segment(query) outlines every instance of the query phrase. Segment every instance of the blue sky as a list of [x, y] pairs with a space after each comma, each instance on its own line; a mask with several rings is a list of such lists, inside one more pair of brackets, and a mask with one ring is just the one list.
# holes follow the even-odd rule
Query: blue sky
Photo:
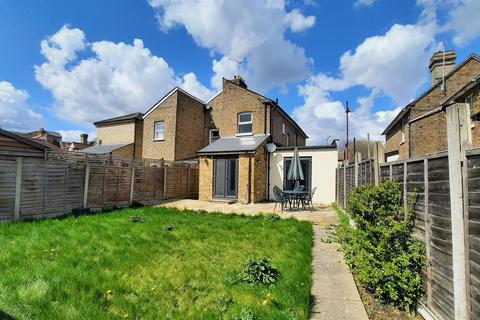
[[81, 131], [94, 134], [93, 121], [137, 111], [145, 111], [176, 84], [205, 100], [218, 91], [221, 77], [230, 78], [234, 73], [242, 75], [251, 89], [279, 99], [281, 105], [294, 117], [310, 136], [310, 144], [325, 143], [329, 137], [343, 137], [343, 103], [347, 98], [350, 102], [353, 135], [363, 138], [368, 132], [377, 137], [400, 108], [429, 86], [428, 61], [432, 53], [444, 47], [457, 51], [457, 61], [463, 60], [472, 52], [479, 53], [480, 0], [357, 0], [353, 1], [313, 0], [295, 1], [273, 0], [235, 0], [223, 1], [165, 0], [83, 1], [53, 0], [47, 1], [5, 0], [0, 3], [0, 106], [0, 126], [5, 129], [26, 131], [40, 127], [61, 131], [67, 140], [76, 139]]

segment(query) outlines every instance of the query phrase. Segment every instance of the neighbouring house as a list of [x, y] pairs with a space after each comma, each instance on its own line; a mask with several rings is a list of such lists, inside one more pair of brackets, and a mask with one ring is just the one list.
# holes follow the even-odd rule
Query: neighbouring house
[[11, 159], [15, 157], [43, 158], [45, 158], [45, 152], [48, 148], [48, 147], [35, 141], [34, 140], [6, 130], [0, 129], [0, 159]]
[[208, 143], [205, 136], [206, 129], [206, 107], [204, 102], [183, 90], [177, 87], [168, 93], [148, 110], [142, 117], [144, 126], [143, 135], [143, 159], [149, 159], [173, 161], [179, 161], [197, 158], [197, 152]]
[[61, 141], [60, 144], [62, 150], [68, 152], [80, 151], [94, 145], [94, 141], [88, 142], [88, 134], [84, 133], [80, 134], [80, 142], [67, 142]]
[[23, 135], [32, 139], [45, 141], [49, 144], [59, 147], [62, 140], [62, 135], [58, 132], [52, 131], [48, 131], [43, 128], [30, 132], [24, 133], [20, 133]]
[[[129, 160], [142, 158], [143, 134], [143, 124], [142, 113], [139, 112], [126, 115], [94, 122], [97, 133], [97, 138], [98, 144], [96, 145], [82, 150], [82, 152], [96, 154], [100, 154], [99, 152], [103, 151], [107, 154]], [[98, 147], [99, 144], [103, 147]]]
[[86, 154], [107, 156], [116, 159], [133, 160], [134, 148], [134, 143], [118, 143], [116, 144], [99, 144], [83, 149], [81, 152]]
[[429, 66], [431, 73], [431, 87], [416, 99], [403, 108], [387, 127], [382, 134], [386, 136], [385, 155], [385, 161], [401, 160], [419, 156], [431, 154], [447, 150], [447, 130], [445, 108], [454, 103], [467, 103], [470, 107], [472, 119], [470, 131], [471, 141], [474, 146], [480, 146], [480, 132], [477, 113], [479, 102], [479, 94], [474, 85], [480, 75], [480, 56], [473, 54], [456, 66], [456, 54], [453, 50], [444, 52], [436, 52], [431, 58]]

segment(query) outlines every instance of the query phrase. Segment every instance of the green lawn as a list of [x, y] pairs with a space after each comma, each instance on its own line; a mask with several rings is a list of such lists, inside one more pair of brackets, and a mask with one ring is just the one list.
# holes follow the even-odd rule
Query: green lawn
[[[253, 217], [200, 213], [161, 208], [141, 208], [121, 210], [105, 214], [0, 225], [0, 309], [17, 319], [236, 319], [243, 309], [249, 308], [259, 319], [308, 319], [311, 282], [311, 266], [312, 228], [309, 223], [292, 220], [267, 221], [262, 217]], [[269, 286], [238, 283], [235, 279], [250, 257], [268, 257], [281, 273], [278, 283]], [[145, 219], [143, 223], [129, 221], [129, 216], [142, 215]], [[269, 292], [274, 297], [265, 304], [265, 298]], [[173, 231], [162, 230], [166, 226], [174, 226]]]

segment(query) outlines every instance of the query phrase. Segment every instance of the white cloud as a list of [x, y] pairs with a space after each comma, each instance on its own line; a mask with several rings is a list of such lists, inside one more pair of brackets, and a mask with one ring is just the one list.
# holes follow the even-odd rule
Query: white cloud
[[[79, 123], [90, 123], [109, 117], [137, 111], [144, 111], [173, 87], [177, 85], [197, 95], [200, 99], [205, 99], [212, 95], [211, 91], [201, 85], [192, 73], [187, 74], [182, 78], [177, 76], [174, 71], [163, 58], [153, 55], [140, 39], [135, 39], [132, 44], [99, 41], [88, 44], [83, 31], [64, 26], [55, 34], [41, 42], [41, 51], [47, 61], [39, 66], [35, 66], [35, 76], [42, 86], [51, 91], [55, 100], [54, 110], [57, 115], [64, 119]], [[88, 53], [92, 56], [81, 60], [77, 57], [78, 52]]]
[[388, 95], [398, 104], [406, 103], [413, 98], [417, 90], [425, 81], [425, 72], [428, 60], [436, 47], [435, 37], [435, 25], [430, 24], [424, 25], [400, 25], [396, 24], [383, 35], [370, 37], [364, 40], [353, 52], [349, 51], [343, 54], [340, 60], [340, 68], [343, 78], [356, 85], [362, 85], [372, 90], [376, 93], [382, 93]]
[[[315, 24], [315, 17], [305, 16], [297, 10], [286, 12], [285, 1], [279, 0], [231, 0], [227, 1], [173, 0], [149, 0], [150, 5], [156, 9], [158, 20], [161, 28], [166, 31], [178, 26], [184, 27], [198, 45], [220, 55], [220, 59], [213, 59], [213, 70], [215, 74], [212, 79], [212, 84], [218, 88], [220, 77], [232, 77], [231, 71], [241, 71], [248, 84], [261, 91], [274, 87], [284, 87], [287, 83], [303, 80], [309, 75], [312, 62], [305, 54], [303, 49], [285, 38], [285, 34], [288, 29], [294, 32], [305, 30]], [[243, 61], [241, 66], [235, 67], [227, 59]]]
[[370, 6], [374, 4], [377, 0], [358, 0], [353, 4], [356, 6]]
[[380, 96], [389, 96], [396, 106], [402, 106], [412, 100], [426, 80], [428, 60], [438, 46], [435, 40], [435, 36], [439, 29], [436, 20], [436, 12], [429, 6], [432, 0], [420, 0], [423, 10], [417, 24], [405, 25], [394, 24], [385, 34], [367, 38], [353, 50], [345, 52], [340, 58], [339, 73], [338, 77], [330, 77], [323, 74], [319, 74], [310, 78], [305, 85], [299, 87], [299, 93], [304, 99], [304, 104], [294, 109], [294, 116], [302, 127], [306, 128], [311, 137], [309, 144], [323, 143], [328, 135], [344, 139], [345, 119], [343, 102], [332, 100], [331, 92], [340, 92], [356, 86], [365, 87], [370, 91], [368, 95], [358, 98], [350, 115], [350, 131], [352, 136], [365, 137], [368, 132], [375, 138], [379, 138], [382, 131], [399, 111], [399, 107], [386, 109], [374, 108], [375, 101]]
[[447, 24], [447, 28], [454, 30], [455, 34], [453, 41], [456, 45], [460, 46], [464, 46], [471, 40], [477, 38], [480, 34], [480, 21], [479, 17], [480, 11], [480, 1], [476, 0], [464, 0], [459, 3], [457, 7], [453, 9], [450, 13], [450, 20]]
[[43, 126], [44, 122], [44, 119], [42, 115], [36, 112], [28, 105], [27, 101], [29, 97], [27, 91], [16, 89], [10, 82], [4, 81], [0, 81], [0, 128], [8, 130], [12, 130], [25, 131]]
[[314, 25], [316, 20], [315, 16], [305, 16], [297, 9], [293, 9], [292, 11], [287, 13], [284, 18], [284, 24], [289, 27], [292, 32], [298, 32], [306, 30], [310, 28]]

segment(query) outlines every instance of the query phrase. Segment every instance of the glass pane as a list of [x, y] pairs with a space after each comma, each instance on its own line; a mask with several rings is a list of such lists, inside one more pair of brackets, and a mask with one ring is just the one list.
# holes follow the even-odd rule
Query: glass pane
[[239, 125], [239, 133], [251, 133], [252, 131], [252, 124], [243, 124]]
[[293, 190], [294, 188], [294, 182], [290, 180], [288, 180], [288, 173], [292, 160], [291, 162], [291, 158], [287, 158], [289, 159], [285, 159], [284, 178], [284, 190]]
[[239, 122], [251, 122], [252, 120], [252, 114], [250, 113], [242, 113], [244, 114], [239, 114]]
[[228, 168], [227, 195], [230, 196], [236, 196], [237, 177], [236, 176], [236, 159], [229, 159], [228, 162]]
[[215, 159], [215, 184], [214, 195], [220, 196], [224, 196], [225, 194], [225, 159]]

